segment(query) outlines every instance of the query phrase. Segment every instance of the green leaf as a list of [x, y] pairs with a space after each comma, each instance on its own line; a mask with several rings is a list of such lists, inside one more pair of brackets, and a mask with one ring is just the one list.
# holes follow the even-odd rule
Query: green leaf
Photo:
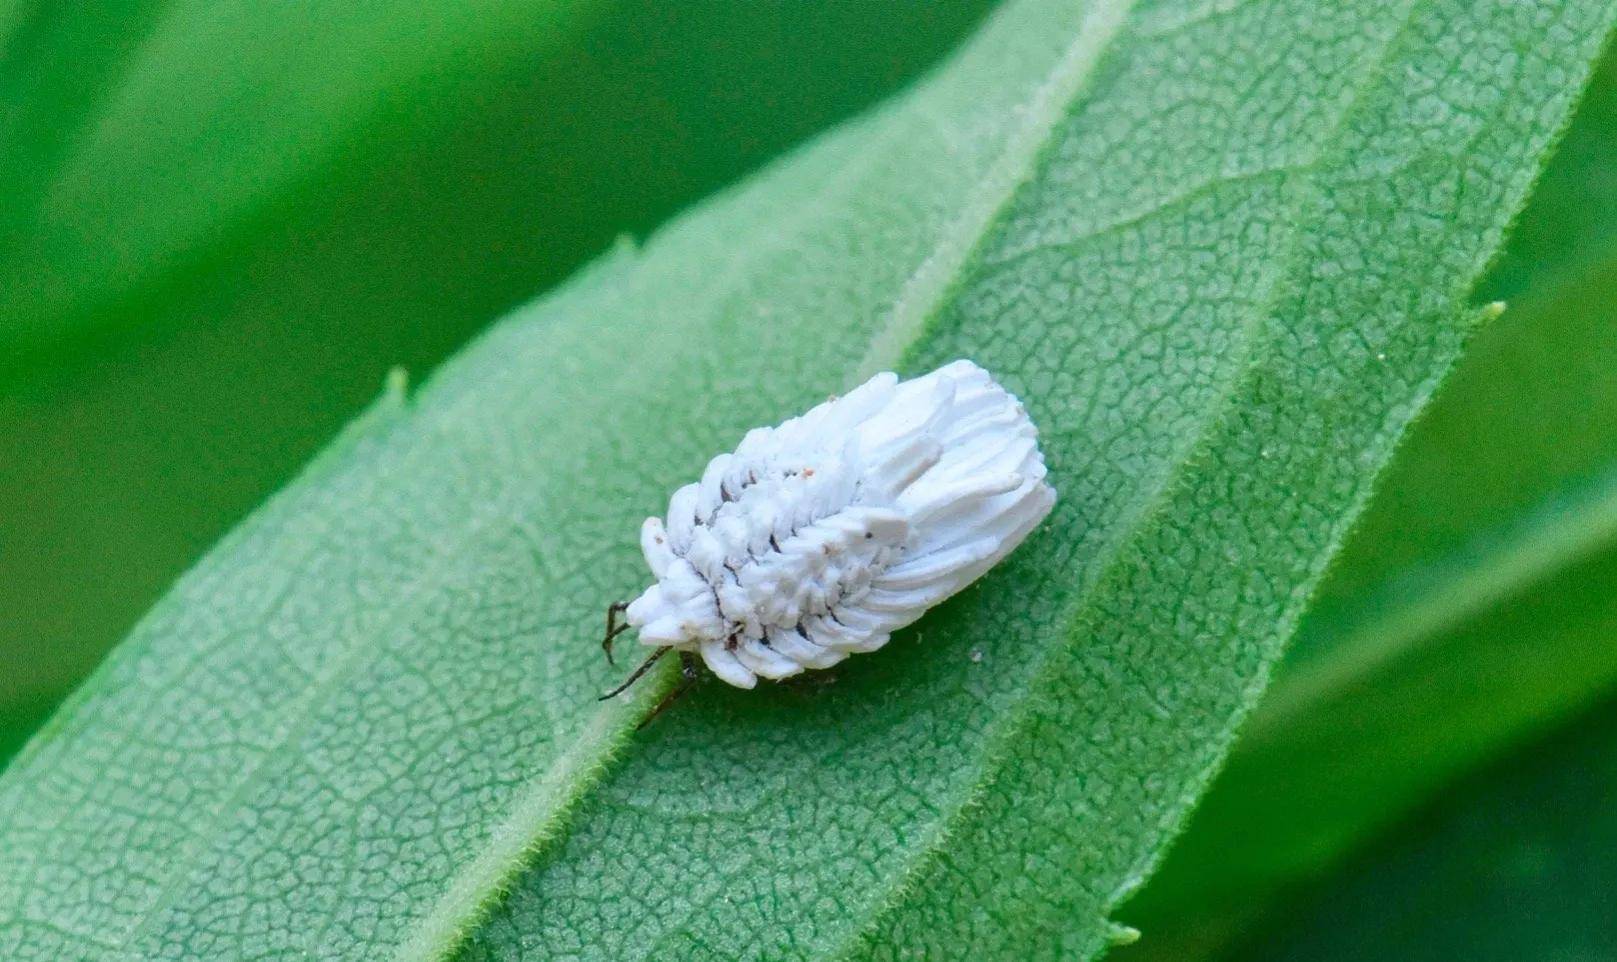
[[[1610, 373], [1617, 365], [1617, 296], [1617, 171], [1609, 135], [1617, 115], [1617, 57], [1609, 57], [1521, 223], [1521, 234], [1488, 290], [1518, 289], [1521, 298], [1472, 347], [1402, 450], [1303, 623], [1297, 643], [1216, 783], [1160, 873], [1125, 914], [1148, 934], [1131, 957], [1191, 959], [1194, 945], [1218, 944], [1280, 887], [1318, 873], [1457, 777], [1579, 711], [1617, 685], [1617, 653], [1596, 628], [1617, 619], [1610, 567], [1617, 548], [1617, 401]], [[1576, 208], [1581, 212], [1564, 237], [1554, 230]]]
[[[1608, 703], [1567, 729], [1455, 788], [1394, 838], [1356, 860], [1316, 894], [1295, 907], [1287, 924], [1250, 942], [1231, 958], [1251, 962], [1298, 960], [1329, 962], [1377, 958], [1436, 962], [1462, 958], [1479, 962], [1552, 962], [1607, 959], [1617, 955], [1610, 880], [1617, 871], [1617, 747], [1617, 706]], [[1583, 640], [1609, 644], [1610, 626], [1605, 634]]]
[[[565, 276], [625, 231], [644, 232], [682, 207], [895, 88], [943, 55], [983, 12], [984, 0], [908, 5], [840, 4], [806, 20], [794, 5], [705, 0], [613, 0], [570, 36], [537, 46], [515, 66], [485, 55], [462, 64], [455, 81], [478, 95], [411, 103], [416, 125], [352, 116], [354, 149], [304, 161], [309, 171], [295, 183], [264, 187], [275, 209], [228, 230], [238, 208], [220, 196], [230, 185], [194, 179], [185, 201], [215, 220], [203, 250], [172, 271], [144, 262], [136, 272], [164, 278], [147, 297], [118, 297], [124, 275], [96, 275], [85, 262], [61, 265], [76, 287], [113, 307], [72, 313], [84, 351], [57, 345], [32, 366], [29, 390], [0, 390], [0, 670], [0, 713], [13, 704], [41, 720], [208, 546], [287, 480], [367, 402], [390, 365], [427, 371], [495, 317]], [[162, 7], [130, 3], [37, 6], [26, 32], [9, 40], [0, 85], [0, 211], [20, 209], [26, 179], [50, 176], [49, 158], [78, 121], [119, 88], [118, 66]], [[243, 54], [233, 39], [276, 10], [261, 4], [212, 5], [209, 19], [173, 13], [164, 29], [210, 37], [204, 63], [229, 63], [249, 86], [281, 67], [274, 57]], [[144, 85], [146, 137], [168, 144], [180, 169], [198, 169], [220, 131], [175, 140], [164, 110], [188, 111], [199, 64], [172, 63]], [[280, 149], [297, 153], [325, 134], [309, 128], [309, 112], [247, 111], [232, 113], [232, 125], [273, 132]], [[108, 219], [122, 224], [162, 217], [127, 159], [108, 158], [106, 189], [126, 208]], [[367, 61], [342, 84], [390, 101], [402, 96], [383, 83], [390, 63]], [[436, 3], [390, 5], [369, 28], [384, 34], [404, 19], [433, 20]], [[298, 8], [317, 21], [320, 6], [348, 0], [309, 0]], [[440, 30], [436, 44], [473, 43]], [[105, 328], [120, 328], [122, 338], [95, 338]], [[13, 357], [3, 328], [0, 356]], [[143, 250], [173, 246], [166, 235]], [[82, 209], [66, 220], [97, 219]]]
[[[1090, 957], [1126, 935], [1106, 915], [1144, 876], [1213, 767], [1392, 447], [1457, 353], [1475, 314], [1464, 302], [1572, 101], [1614, 13], [1601, 2], [1501, 6], [1434, 0], [1324, 12], [1301, 0], [1206, 9], [1027, 1], [1006, 6], [960, 56], [911, 94], [676, 222], [639, 253], [625, 250], [499, 327], [441, 371], [411, 405], [390, 394], [372, 418], [188, 575], [0, 780], [0, 947], [9, 956], [439, 959], [470, 935], [473, 956], [732, 957]], [[773, 421], [885, 364], [917, 371], [959, 354], [979, 359], [1022, 395], [1043, 431], [1061, 502], [1051, 522], [999, 571], [818, 691], [703, 689], [634, 740], [631, 731], [671, 677], [603, 707], [592, 699], [610, 677], [592, 643], [603, 603], [637, 588], [634, 523], [749, 425]]]

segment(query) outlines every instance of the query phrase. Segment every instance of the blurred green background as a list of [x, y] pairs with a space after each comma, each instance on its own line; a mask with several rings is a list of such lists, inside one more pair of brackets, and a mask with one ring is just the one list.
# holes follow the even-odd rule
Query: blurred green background
[[[920, 4], [656, 3], [649, 0], [307, 0], [300, 19], [253, 0], [142, 0], [95, 6], [0, 0], [0, 256], [8, 262], [0, 298], [0, 759], [7, 758], [184, 568], [283, 483], [377, 392], [395, 364], [419, 377], [492, 320], [558, 281], [625, 233], [642, 236], [670, 215], [900, 87], [946, 53], [991, 7], [989, 0]], [[1617, 959], [1617, 598], [1617, 59], [1610, 55], [1477, 301], [1507, 301], [1406, 445], [1309, 614], [1287, 661], [1217, 784], [1158, 875], [1123, 913], [1148, 935], [1119, 959]]]

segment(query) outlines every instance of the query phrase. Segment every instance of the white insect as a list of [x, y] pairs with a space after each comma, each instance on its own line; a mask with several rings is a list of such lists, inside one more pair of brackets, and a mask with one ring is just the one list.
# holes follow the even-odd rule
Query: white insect
[[1013, 550], [1049, 513], [1055, 500], [1033, 425], [1022, 404], [978, 365], [963, 359], [909, 381], [887, 372], [776, 427], [750, 430], [734, 452], [713, 457], [699, 481], [680, 488], [670, 499], [666, 520], [651, 516], [641, 527], [641, 548], [656, 581], [631, 603], [610, 608], [605, 647], [628, 626], [657, 651], [612, 695], [624, 689], [670, 649], [684, 655], [691, 678], [693, 653], [730, 685], [752, 689], [758, 677], [782, 679], [881, 648], [893, 633], [971, 583]]

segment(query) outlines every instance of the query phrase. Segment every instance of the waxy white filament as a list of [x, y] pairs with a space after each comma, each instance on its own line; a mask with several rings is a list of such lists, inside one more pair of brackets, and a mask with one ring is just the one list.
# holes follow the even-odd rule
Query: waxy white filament
[[889, 372], [776, 427], [750, 430], [735, 451], [712, 458], [700, 481], [681, 488], [671, 497], [666, 521], [648, 517], [641, 531], [642, 550], [656, 580], [625, 612], [643, 644], [698, 653], [718, 678], [751, 689], [759, 676], [778, 679], [836, 664], [852, 653], [877, 650], [897, 631], [975, 580], [1016, 547], [1047, 516], [1055, 500], [1033, 426], [1020, 402], [975, 363], [961, 360], [904, 383]]

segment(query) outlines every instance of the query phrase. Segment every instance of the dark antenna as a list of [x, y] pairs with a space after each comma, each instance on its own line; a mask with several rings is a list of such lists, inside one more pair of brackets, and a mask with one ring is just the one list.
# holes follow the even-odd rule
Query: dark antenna
[[669, 647], [659, 647], [633, 671], [623, 683], [601, 696], [598, 700], [605, 701], [619, 694], [627, 689], [643, 676], [658, 661], [668, 652], [673, 649]]

